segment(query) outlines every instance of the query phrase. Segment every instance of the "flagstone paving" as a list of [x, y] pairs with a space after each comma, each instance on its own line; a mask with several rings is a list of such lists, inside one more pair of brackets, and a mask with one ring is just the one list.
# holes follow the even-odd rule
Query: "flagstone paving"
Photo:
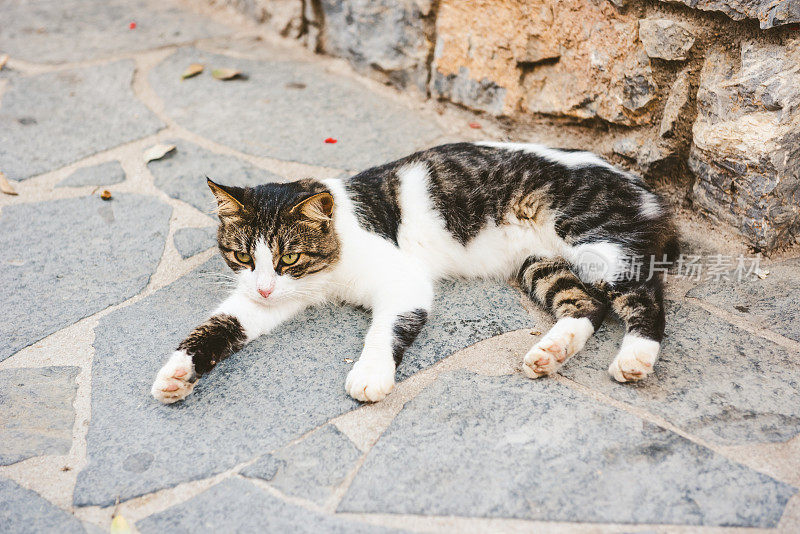
[[769, 268], [769, 275], [763, 278], [753, 277], [743, 282], [733, 279], [702, 283], [688, 292], [686, 296], [702, 299], [707, 302], [739, 316], [749, 322], [753, 322], [763, 328], [769, 329], [795, 341], [800, 341], [800, 280], [797, 275], [800, 270], [800, 258], [772, 264]]
[[165, 244], [171, 208], [153, 197], [120, 193], [110, 202], [103, 201], [97, 195], [4, 207], [0, 213], [0, 263], [2, 267], [0, 297], [3, 305], [0, 309], [0, 360], [54, 332], [107, 307], [121, 302], [139, 293], [144, 289], [157, 266]]
[[276, 174], [254, 166], [240, 159], [215, 153], [189, 142], [169, 138], [166, 143], [175, 145], [177, 149], [160, 159], [149, 162], [148, 167], [154, 178], [154, 185], [172, 197], [187, 203], [203, 212], [210, 213], [217, 205], [207, 185], [207, 177], [221, 184], [237, 186], [252, 186], [267, 182], [284, 181], [282, 177]]
[[174, 243], [176, 248], [184, 259], [216, 246], [216, 227], [206, 227], [204, 228], [183, 228], [176, 231], [174, 237]]
[[63, 367], [28, 368], [0, 370], [0, 436], [0, 465], [12, 464], [31, 457], [47, 454], [65, 454], [70, 450], [72, 443], [72, 429], [75, 417], [73, 403], [77, 389], [75, 378], [80, 370], [77, 366]]
[[[360, 353], [369, 316], [361, 310], [329, 306], [309, 310], [220, 364], [211, 375], [201, 381], [187, 401], [166, 408], [152, 401], [148, 388], [164, 359], [225, 295], [225, 288], [208, 283], [227, 269], [221, 259], [215, 258], [171, 285], [134, 304], [105, 316], [96, 330], [91, 423], [88, 434], [88, 466], [79, 474], [74, 499], [76, 505], [111, 505], [117, 496], [124, 500], [196, 479], [205, 478], [285, 445], [339, 415], [360, 406], [344, 394], [345, 377]], [[450, 282], [441, 286], [430, 324], [407, 354], [397, 374], [402, 377], [417, 371], [477, 341], [502, 333], [527, 327], [532, 323], [513, 289], [501, 284]], [[129, 457], [145, 453], [150, 461], [136, 469], [124, 469]], [[494, 309], [504, 309], [503, 314], [490, 319]], [[142, 369], [132, 377], [131, 368]], [[114, 431], [119, 428], [128, 429], [124, 434]]]
[[22, 180], [55, 169], [102, 151], [156, 132], [165, 125], [135, 97], [131, 85], [135, 66], [133, 61], [125, 60], [102, 65], [64, 70], [29, 76], [11, 76], [0, 106], [0, 166], [9, 179]]
[[797, 400], [800, 389], [800, 360], [797, 353], [762, 338], [753, 336], [689, 302], [668, 305], [666, 338], [652, 379], [632, 386], [608, 380], [604, 373], [611, 361], [623, 334], [622, 328], [607, 324], [587, 344], [584, 351], [566, 364], [560, 373], [576, 382], [593, 388], [623, 402], [642, 407], [692, 434], [723, 445], [751, 443], [784, 442], [800, 433], [800, 404]]
[[[250, 154], [335, 168], [358, 170], [404, 156], [429, 145], [444, 133], [439, 127], [412, 111], [368, 91], [357, 82], [329, 74], [317, 64], [280, 61], [257, 61], [228, 57], [189, 48], [179, 50], [150, 72], [148, 80], [166, 105], [166, 112], [179, 124], [210, 139]], [[247, 78], [221, 84], [207, 72], [183, 81], [179, 74], [191, 63], [201, 63], [214, 68], [239, 69]], [[336, 143], [321, 143], [328, 138], [335, 139]]]
[[[530, 381], [518, 370], [523, 355], [553, 322], [506, 283], [451, 281], [440, 284], [431, 319], [398, 369], [396, 392], [376, 405], [362, 405], [344, 394], [344, 379], [361, 348], [369, 314], [349, 307], [327, 306], [307, 311], [218, 366], [184, 402], [164, 407], [149, 396], [150, 383], [165, 357], [229, 290], [230, 273], [214, 250], [216, 223], [204, 177], [235, 185], [345, 174], [447, 139], [467, 139], [476, 132], [455, 127], [428, 107], [412, 105], [301, 49], [280, 46], [218, 11], [211, 19], [171, 0], [1, 1], [0, 52], [12, 56], [0, 75], [0, 166], [20, 195], [0, 197], [0, 528], [4, 532], [107, 531], [115, 508], [141, 532], [271, 531], [312, 532], [654, 531], [761, 528], [781, 533], [800, 531], [800, 294], [800, 261], [796, 250], [762, 263], [765, 279], [670, 281], [667, 336], [654, 376], [639, 384], [617, 384], [605, 373], [623, 334], [618, 322], [610, 321], [554, 378]], [[692, 250], [705, 250], [714, 225], [694, 222], [684, 239]], [[161, 159], [145, 162], [144, 150], [164, 142], [177, 148]], [[210, 72], [220, 67], [242, 70], [242, 78], [220, 82]], [[738, 243], [721, 242], [711, 248], [735, 258], [743, 250]], [[181, 74], [193, 61], [206, 64], [204, 73], [182, 81]], [[100, 200], [98, 187], [112, 191], [111, 200]]]
[[297, 444], [293, 444], [261, 458], [241, 471], [242, 476], [264, 480], [283, 493], [312, 501], [323, 507], [363, 455], [349, 439], [333, 425], [326, 425]]
[[24, 533], [36, 534], [46, 532], [55, 532], [67, 534], [86, 532], [80, 521], [73, 516], [61, 510], [33, 492], [20, 486], [14, 482], [0, 477], [0, 524], [5, 532]]
[[552, 380], [529, 381], [524, 377], [484, 377], [463, 370], [440, 376], [436, 383], [407, 404], [374, 447], [339, 506], [339, 511], [450, 516], [505, 517], [583, 522], [648, 523], [732, 526], [775, 526], [794, 488], [732, 462], [671, 432], [612, 407], [599, 405], [588, 397]]
[[102, 164], [80, 168], [56, 185], [56, 187], [77, 187], [95, 185], [112, 185], [125, 181], [125, 173], [118, 161], [111, 161]]

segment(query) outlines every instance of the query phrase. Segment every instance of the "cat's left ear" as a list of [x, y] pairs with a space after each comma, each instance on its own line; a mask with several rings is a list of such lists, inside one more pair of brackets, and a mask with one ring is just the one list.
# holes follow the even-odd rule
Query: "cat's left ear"
[[327, 192], [322, 192], [310, 196], [297, 203], [290, 211], [290, 213], [299, 213], [312, 221], [323, 222], [329, 221], [332, 217], [334, 202], [332, 195]]

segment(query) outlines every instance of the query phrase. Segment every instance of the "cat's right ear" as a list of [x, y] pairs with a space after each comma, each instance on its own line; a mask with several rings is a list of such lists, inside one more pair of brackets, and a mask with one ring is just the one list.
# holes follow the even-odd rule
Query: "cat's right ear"
[[245, 210], [244, 206], [241, 201], [236, 198], [237, 188], [220, 185], [212, 181], [210, 178], [206, 177], [208, 186], [216, 198], [218, 204], [217, 213], [222, 217], [230, 217], [239, 216], [243, 214]]

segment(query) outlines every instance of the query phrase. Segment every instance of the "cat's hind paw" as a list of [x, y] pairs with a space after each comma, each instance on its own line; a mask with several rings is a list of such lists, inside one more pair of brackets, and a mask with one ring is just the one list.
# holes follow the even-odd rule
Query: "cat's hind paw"
[[525, 355], [522, 368], [523, 372], [530, 378], [538, 378], [552, 374], [569, 358], [579, 351], [584, 345], [587, 339], [593, 334], [594, 330], [589, 319], [563, 318], [558, 321], [536, 345]]
[[619, 382], [640, 381], [652, 372], [659, 353], [660, 343], [653, 340], [631, 335], [626, 335], [619, 352], [608, 369], [610, 375]]
[[174, 403], [183, 399], [191, 393], [197, 381], [197, 376], [190, 356], [183, 351], [175, 351], [166, 364], [161, 368], [151, 389], [151, 394], [158, 400], [166, 404]]
[[385, 398], [392, 390], [394, 386], [395, 368], [394, 362], [390, 360], [368, 359], [361, 358], [355, 364], [353, 368], [347, 375], [345, 386], [346, 391], [352, 398], [364, 402], [376, 402]]

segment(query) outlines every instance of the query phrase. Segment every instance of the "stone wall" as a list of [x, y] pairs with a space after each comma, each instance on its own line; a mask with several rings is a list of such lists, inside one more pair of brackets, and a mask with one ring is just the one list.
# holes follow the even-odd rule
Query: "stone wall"
[[315, 51], [347, 59], [359, 71], [402, 89], [417, 91], [424, 97], [448, 101], [513, 124], [541, 118], [594, 130], [596, 136], [614, 138], [603, 155], [655, 179], [684, 185], [688, 203], [705, 213], [740, 230], [756, 250], [771, 251], [800, 239], [800, 0], [396, 0], [214, 0], [227, 3], [268, 24], [286, 36], [298, 38]]

